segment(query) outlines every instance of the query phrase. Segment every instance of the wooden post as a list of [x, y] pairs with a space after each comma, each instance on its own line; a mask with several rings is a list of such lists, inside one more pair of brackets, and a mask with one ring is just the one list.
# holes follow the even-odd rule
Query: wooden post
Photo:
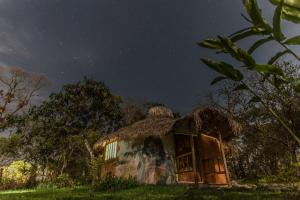
[[219, 139], [220, 145], [220, 150], [222, 155], [222, 159], [224, 166], [225, 170], [225, 174], [228, 185], [230, 187], [232, 186], [231, 183], [229, 175], [229, 171], [228, 170], [226, 158], [223, 147], [222, 137], [220, 132], [218, 132]]
[[199, 160], [200, 170], [200, 174], [202, 181], [203, 184], [205, 184], [207, 180], [206, 176], [205, 178], [204, 175], [205, 177], [204, 169], [204, 165], [203, 161], [204, 157], [203, 158], [204, 152], [202, 149], [203, 149], [202, 135], [201, 132], [198, 136], [199, 148]]
[[190, 140], [192, 153], [192, 157], [193, 167], [194, 177], [195, 179], [194, 180], [196, 188], [198, 185], [198, 178], [197, 171], [196, 162], [195, 149], [194, 140], [193, 136], [190, 136]]

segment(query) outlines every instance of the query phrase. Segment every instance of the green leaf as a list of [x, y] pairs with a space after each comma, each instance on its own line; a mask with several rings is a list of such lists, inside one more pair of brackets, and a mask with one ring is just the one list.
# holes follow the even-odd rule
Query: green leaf
[[248, 53], [248, 54], [252, 54], [257, 48], [268, 42], [273, 40], [273, 37], [267, 37], [269, 38], [265, 38], [257, 41], [249, 48]]
[[[286, 20], [290, 21], [294, 23], [300, 23], [300, 1], [298, 0], [285, 0], [283, 4], [283, 7], [282, 18]], [[269, 0], [271, 3], [275, 5], [279, 5], [281, 2], [281, 0]]]
[[221, 45], [219, 40], [213, 39], [207, 39], [201, 42], [197, 43], [200, 46], [206, 48], [219, 50], [223, 49], [222, 45]]
[[247, 27], [249, 28], [245, 28], [235, 32], [229, 36], [230, 38], [235, 36], [236, 35], [240, 34], [247, 31], [251, 30], [251, 27]]
[[281, 69], [278, 67], [274, 65], [256, 65], [254, 68], [254, 70], [260, 73], [268, 74], [272, 74], [276, 75], [283, 76], [283, 72], [282, 69]]
[[237, 52], [240, 59], [240, 61], [242, 61], [247, 67], [247, 68], [251, 69], [252, 67], [256, 65], [256, 61], [252, 58], [252, 56], [242, 49], [238, 48], [238, 51]]
[[252, 68], [256, 63], [252, 56], [247, 53], [247, 52], [242, 49], [237, 47], [229, 38], [221, 36], [218, 36], [219, 39], [222, 44], [225, 51], [229, 53], [233, 57], [239, 61], [244, 63], [248, 68]]
[[261, 10], [258, 5], [256, 0], [243, 0], [244, 7], [246, 8], [247, 12], [251, 19], [254, 25], [258, 28], [257, 30], [262, 32], [271, 33], [272, 33], [272, 29], [268, 24], [264, 18], [262, 17]]
[[300, 79], [296, 80], [293, 82], [293, 84], [294, 88], [296, 92], [300, 93]]
[[273, 76], [273, 78], [272, 82], [275, 87], [279, 89], [279, 87], [283, 84], [287, 83], [285, 80], [279, 77], [275, 76]]
[[291, 45], [300, 45], [300, 35], [298, 36], [296, 36], [289, 39], [284, 42], [284, 44]]
[[283, 33], [282, 34], [281, 25], [281, 19], [283, 7], [283, 4], [284, 0], [281, 0], [281, 1], [277, 7], [275, 11], [275, 13], [273, 19], [273, 33], [276, 40], [281, 41], [285, 39], [285, 37]]
[[243, 80], [243, 76], [241, 72], [233, 67], [233, 66], [224, 62], [219, 62], [209, 59], [201, 59], [202, 62], [217, 72], [234, 81], [239, 81]]
[[253, 96], [255, 97], [252, 97], [248, 103], [249, 104], [256, 103], [261, 101], [261, 98], [257, 96]]
[[238, 33], [240, 34], [236, 34], [230, 37], [230, 39], [233, 41], [231, 42], [236, 42], [243, 39], [248, 37], [251, 36], [258, 35], [258, 33], [256, 31], [252, 30], [247, 30], [249, 31]]
[[246, 90], [250, 89], [244, 84], [239, 84], [241, 85], [236, 86], [234, 90], [235, 91]]
[[279, 58], [288, 53], [290, 53], [290, 51], [288, 50], [284, 50], [286, 51], [279, 52], [268, 61], [268, 64], [271, 65], [275, 63]]
[[223, 80], [227, 79], [227, 78], [223, 76], [218, 76], [220, 77], [217, 77], [214, 79], [213, 80], [211, 83], [211, 85], [213, 85]]
[[284, 20], [285, 19], [294, 23], [300, 24], [300, 16], [295, 14], [297, 13], [294, 11], [290, 12], [294, 14], [293, 15], [289, 14], [285, 14], [284, 16]]

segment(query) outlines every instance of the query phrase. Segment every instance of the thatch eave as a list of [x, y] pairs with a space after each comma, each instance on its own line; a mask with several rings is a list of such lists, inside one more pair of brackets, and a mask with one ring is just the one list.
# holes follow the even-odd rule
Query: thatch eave
[[241, 125], [236, 121], [232, 119], [216, 109], [209, 107], [197, 109], [195, 111], [181, 119], [176, 122], [174, 126], [174, 133], [203, 133], [211, 136], [218, 137], [219, 132], [224, 140], [229, 140], [234, 137], [239, 135], [242, 129]]
[[171, 117], [152, 117], [150, 116], [143, 120], [137, 122], [129, 126], [122, 128], [115, 132], [102, 138], [94, 145], [94, 149], [99, 149], [103, 147], [104, 147], [106, 141], [110, 141], [115, 139], [122, 140], [131, 140], [139, 137], [154, 136], [158, 136], [160, 137], [166, 135], [171, 132], [172, 128], [176, 121], [177, 120]]

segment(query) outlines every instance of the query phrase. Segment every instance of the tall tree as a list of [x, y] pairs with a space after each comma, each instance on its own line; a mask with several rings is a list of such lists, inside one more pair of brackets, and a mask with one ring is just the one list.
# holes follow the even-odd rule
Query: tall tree
[[26, 145], [28, 149], [26, 152], [30, 153], [34, 160], [42, 159], [47, 165], [51, 162], [54, 163], [60, 160], [61, 166], [61, 173], [64, 171], [74, 152], [80, 150], [77, 148], [84, 148], [88, 154], [91, 165], [95, 161], [96, 157], [93, 151], [92, 144], [98, 140], [103, 135], [111, 133], [121, 125], [122, 119], [122, 115], [120, 107], [121, 98], [112, 94], [109, 89], [103, 82], [99, 82], [94, 80], [85, 78], [84, 80], [74, 84], [69, 84], [64, 86], [61, 92], [51, 94], [48, 100], [44, 102], [40, 105], [32, 108], [26, 120], [27, 122], [23, 129], [24, 139], [28, 145]]
[[30, 102], [38, 93], [42, 88], [49, 84], [49, 82], [46, 77], [40, 74], [30, 73], [21, 68], [15, 67], [0, 67], [0, 128], [4, 128], [8, 126], [9, 122], [13, 121], [15, 116], [30, 103]]

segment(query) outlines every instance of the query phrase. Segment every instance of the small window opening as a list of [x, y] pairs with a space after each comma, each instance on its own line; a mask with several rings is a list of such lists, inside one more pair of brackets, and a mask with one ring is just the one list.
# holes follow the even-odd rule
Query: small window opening
[[106, 145], [105, 152], [105, 160], [109, 160], [113, 159], [117, 157], [117, 141], [113, 141], [115, 142], [112, 142]]

